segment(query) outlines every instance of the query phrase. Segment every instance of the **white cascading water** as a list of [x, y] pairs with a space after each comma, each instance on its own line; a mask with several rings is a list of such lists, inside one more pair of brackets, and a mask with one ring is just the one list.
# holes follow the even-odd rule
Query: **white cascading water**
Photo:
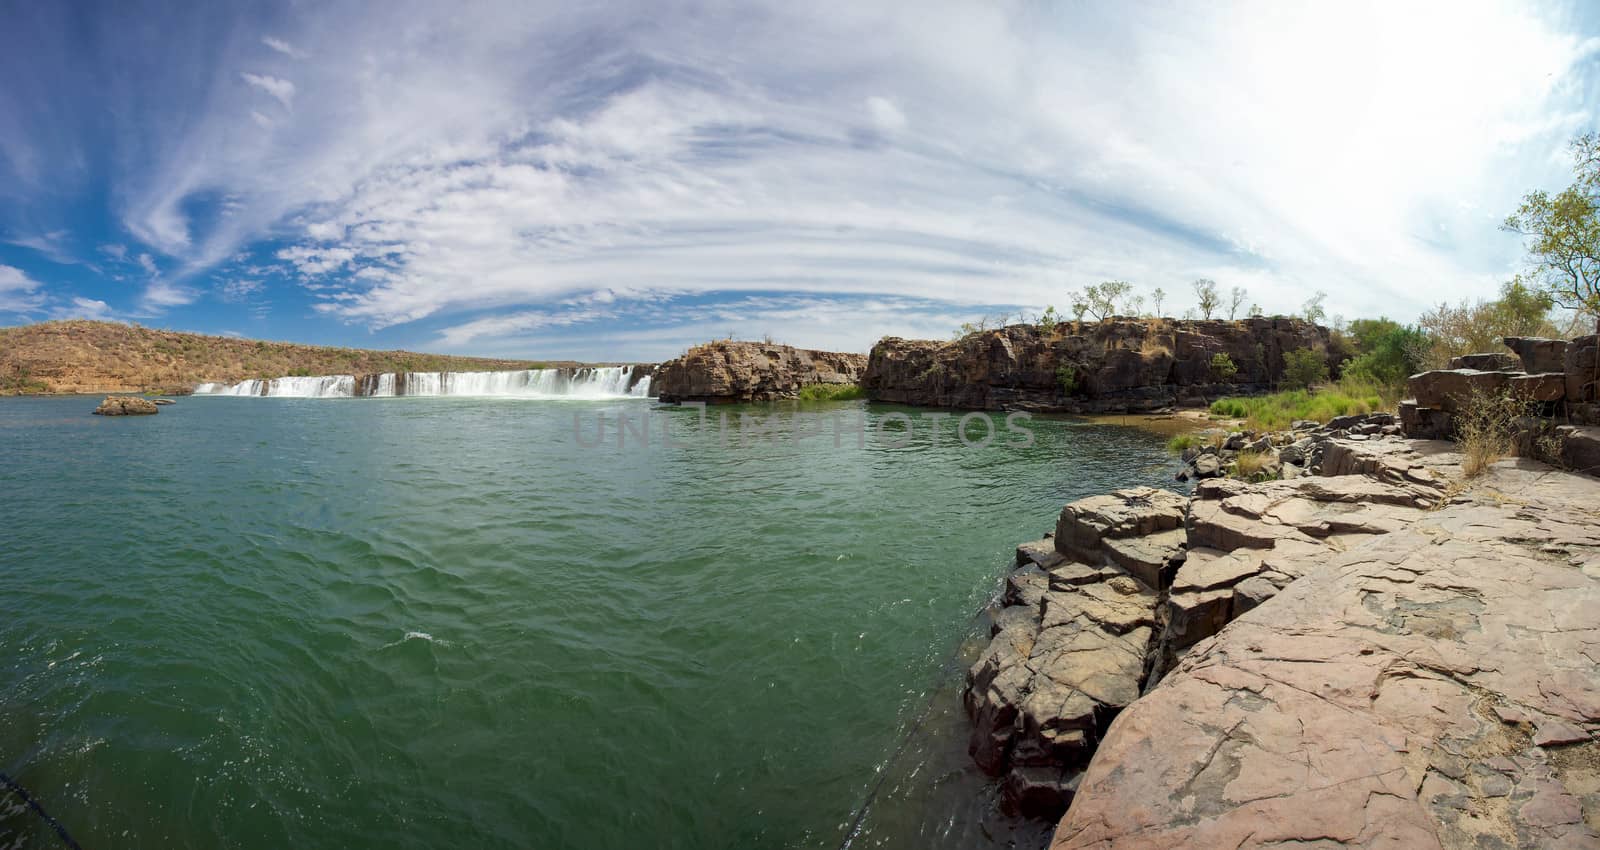
[[[433, 372], [385, 373], [378, 376], [366, 395], [373, 397], [416, 396], [495, 396], [539, 398], [603, 399], [648, 397], [651, 377], [644, 376], [631, 386], [635, 366], [481, 372]], [[236, 384], [202, 383], [193, 391], [198, 395], [253, 396], [316, 398], [347, 398], [357, 396], [356, 378], [350, 374], [312, 377], [287, 377], [268, 380], [247, 380]]]

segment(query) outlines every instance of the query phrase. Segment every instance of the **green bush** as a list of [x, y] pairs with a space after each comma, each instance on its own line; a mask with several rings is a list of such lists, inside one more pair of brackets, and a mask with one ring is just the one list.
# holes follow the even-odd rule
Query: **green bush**
[[1227, 353], [1217, 353], [1211, 358], [1210, 367], [1212, 375], [1220, 381], [1229, 383], [1238, 371], [1238, 367]]
[[1197, 448], [1205, 444], [1205, 440], [1200, 436], [1194, 433], [1187, 433], [1175, 436], [1168, 441], [1166, 448], [1172, 455], [1180, 455], [1189, 448]]
[[1316, 350], [1303, 348], [1286, 353], [1284, 373], [1281, 381], [1281, 385], [1292, 390], [1309, 388], [1328, 379], [1328, 369], [1324, 355]]
[[813, 384], [802, 387], [798, 393], [798, 399], [805, 401], [838, 401], [853, 400], [865, 398], [865, 390], [857, 384]]
[[1223, 398], [1213, 403], [1209, 409], [1213, 416], [1245, 420], [1248, 428], [1255, 430], [1282, 430], [1298, 419], [1324, 422], [1337, 416], [1380, 411], [1389, 406], [1379, 388], [1352, 381], [1342, 381], [1339, 385], [1314, 392], [1302, 389], [1291, 390], [1263, 396]]
[[1079, 381], [1076, 367], [1071, 364], [1062, 364], [1056, 371], [1056, 378], [1064, 394], [1070, 396], [1078, 389]]

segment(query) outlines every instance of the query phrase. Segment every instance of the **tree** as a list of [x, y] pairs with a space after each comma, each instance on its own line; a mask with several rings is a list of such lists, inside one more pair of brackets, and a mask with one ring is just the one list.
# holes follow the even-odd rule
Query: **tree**
[[1452, 357], [1464, 354], [1503, 350], [1502, 338], [1509, 336], [1569, 337], [1577, 330], [1554, 322], [1551, 311], [1555, 304], [1551, 296], [1543, 290], [1529, 288], [1520, 278], [1502, 284], [1499, 298], [1492, 301], [1478, 300], [1474, 302], [1465, 300], [1454, 306], [1444, 303], [1423, 314], [1417, 325], [1428, 337], [1426, 351], [1419, 357], [1420, 365], [1429, 368], [1443, 368]]
[[1231, 288], [1229, 306], [1229, 320], [1235, 320], [1240, 306], [1244, 304], [1247, 299], [1247, 291], [1241, 287], [1236, 286]]
[[1302, 348], [1286, 353], [1282, 384], [1291, 389], [1304, 389], [1328, 379], [1328, 371], [1326, 359], [1323, 354], [1313, 349]]
[[1053, 334], [1056, 328], [1062, 321], [1063, 317], [1058, 314], [1053, 306], [1047, 305], [1046, 309], [1039, 314], [1035, 323], [1038, 328], [1044, 335], [1048, 336]]
[[1327, 296], [1326, 292], [1318, 291], [1302, 305], [1301, 312], [1304, 319], [1311, 324], [1318, 324], [1326, 318], [1326, 313], [1324, 302]]
[[1152, 294], [1151, 297], [1153, 308], [1156, 318], [1161, 318], [1163, 314], [1163, 303], [1166, 298], [1166, 294], [1162, 288], [1157, 287]]
[[[1118, 315], [1118, 304], [1131, 293], [1132, 285], [1124, 281], [1106, 281], [1086, 287], [1078, 297], [1082, 302], [1087, 313], [1097, 320], [1102, 320]], [[1077, 302], [1073, 308], [1077, 310]]]
[[1253, 318], [1258, 318], [1264, 316], [1264, 312], [1258, 304], [1252, 303], [1249, 309], [1248, 315]]
[[1404, 326], [1386, 318], [1353, 320], [1349, 325], [1348, 335], [1356, 350], [1356, 356], [1344, 365], [1343, 376], [1372, 383], [1382, 387], [1399, 388], [1407, 377], [1423, 370], [1422, 364], [1429, 342], [1427, 335], [1421, 328]]
[[1528, 269], [1518, 279], [1549, 296], [1555, 304], [1591, 317], [1600, 318], [1600, 135], [1590, 133], [1578, 137], [1571, 144], [1576, 182], [1553, 197], [1544, 191], [1533, 191], [1524, 196], [1517, 210], [1504, 221], [1503, 229], [1523, 235]]
[[1204, 319], [1211, 319], [1221, 302], [1216, 282], [1209, 279], [1198, 279], [1192, 284], [1197, 297], [1199, 310]]

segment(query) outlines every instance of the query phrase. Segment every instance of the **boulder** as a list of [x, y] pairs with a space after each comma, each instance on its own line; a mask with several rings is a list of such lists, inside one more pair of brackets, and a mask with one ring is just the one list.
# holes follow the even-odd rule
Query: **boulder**
[[1562, 365], [1559, 370], [1566, 374], [1566, 399], [1569, 405], [1600, 401], [1600, 358], [1600, 335], [1591, 335], [1571, 340], [1566, 347]]
[[1532, 402], [1545, 403], [1559, 401], [1565, 397], [1566, 389], [1566, 375], [1560, 371], [1521, 375], [1510, 378], [1507, 383], [1509, 390], [1514, 397]]
[[[1563, 339], [1556, 339], [1529, 337], [1505, 337], [1502, 342], [1519, 357], [1521, 370], [1531, 374], [1565, 371], [1564, 359], [1568, 341]], [[1488, 369], [1482, 366], [1473, 366], [1470, 368]], [[1496, 367], [1502, 370], [1506, 367]]]
[[1441, 409], [1420, 406], [1415, 399], [1402, 401], [1399, 405], [1402, 432], [1408, 437], [1431, 440], [1448, 438], [1452, 432], [1451, 414]]
[[1483, 371], [1510, 371], [1523, 369], [1522, 361], [1516, 356], [1503, 352], [1491, 352], [1463, 355], [1452, 358], [1449, 363], [1448, 369], [1469, 369]]
[[159, 413], [157, 405], [149, 400], [137, 397], [123, 396], [107, 396], [93, 412], [97, 415], [111, 416], [128, 415], [150, 415]]
[[661, 364], [653, 377], [651, 387], [663, 402], [731, 403], [795, 398], [803, 387], [818, 384], [845, 385], [859, 382], [867, 363], [866, 355], [799, 349], [789, 346], [753, 342], [717, 341], [695, 347], [680, 357]]
[[1411, 376], [1407, 382], [1409, 391], [1420, 407], [1434, 408], [1455, 412], [1459, 404], [1470, 398], [1474, 392], [1493, 394], [1503, 390], [1514, 373], [1500, 371], [1490, 372], [1467, 369], [1429, 371]]
[[1057, 551], [1069, 557], [1079, 557], [1098, 564], [1102, 557], [1100, 546], [1102, 540], [1131, 538], [1181, 528], [1189, 500], [1180, 494], [1148, 487], [1139, 487], [1079, 500], [1064, 507], [1058, 519], [1054, 542]]

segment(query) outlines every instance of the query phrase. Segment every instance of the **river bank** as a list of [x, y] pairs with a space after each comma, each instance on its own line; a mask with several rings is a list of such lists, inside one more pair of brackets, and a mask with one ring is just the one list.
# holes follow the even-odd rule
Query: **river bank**
[[[1005, 808], [1057, 824], [1051, 848], [1254, 846], [1329, 841], [1345, 846], [1468, 847], [1588, 847], [1600, 844], [1600, 610], [1600, 480], [1572, 469], [1592, 470], [1599, 429], [1582, 425], [1593, 405], [1591, 337], [1562, 342], [1507, 340], [1508, 345], [1544, 360], [1533, 373], [1499, 360], [1411, 378], [1418, 397], [1400, 412], [1302, 423], [1283, 433], [1225, 432], [1185, 449], [1182, 476], [1202, 478], [1190, 496], [1151, 488], [1123, 489], [1067, 504], [1044, 538], [1018, 546], [1017, 565], [990, 614], [990, 642], [968, 671], [965, 695], [974, 762], [999, 779]], [[1551, 374], [1564, 349], [1577, 351], [1577, 367]], [[1443, 421], [1462, 443], [1430, 439]]]

